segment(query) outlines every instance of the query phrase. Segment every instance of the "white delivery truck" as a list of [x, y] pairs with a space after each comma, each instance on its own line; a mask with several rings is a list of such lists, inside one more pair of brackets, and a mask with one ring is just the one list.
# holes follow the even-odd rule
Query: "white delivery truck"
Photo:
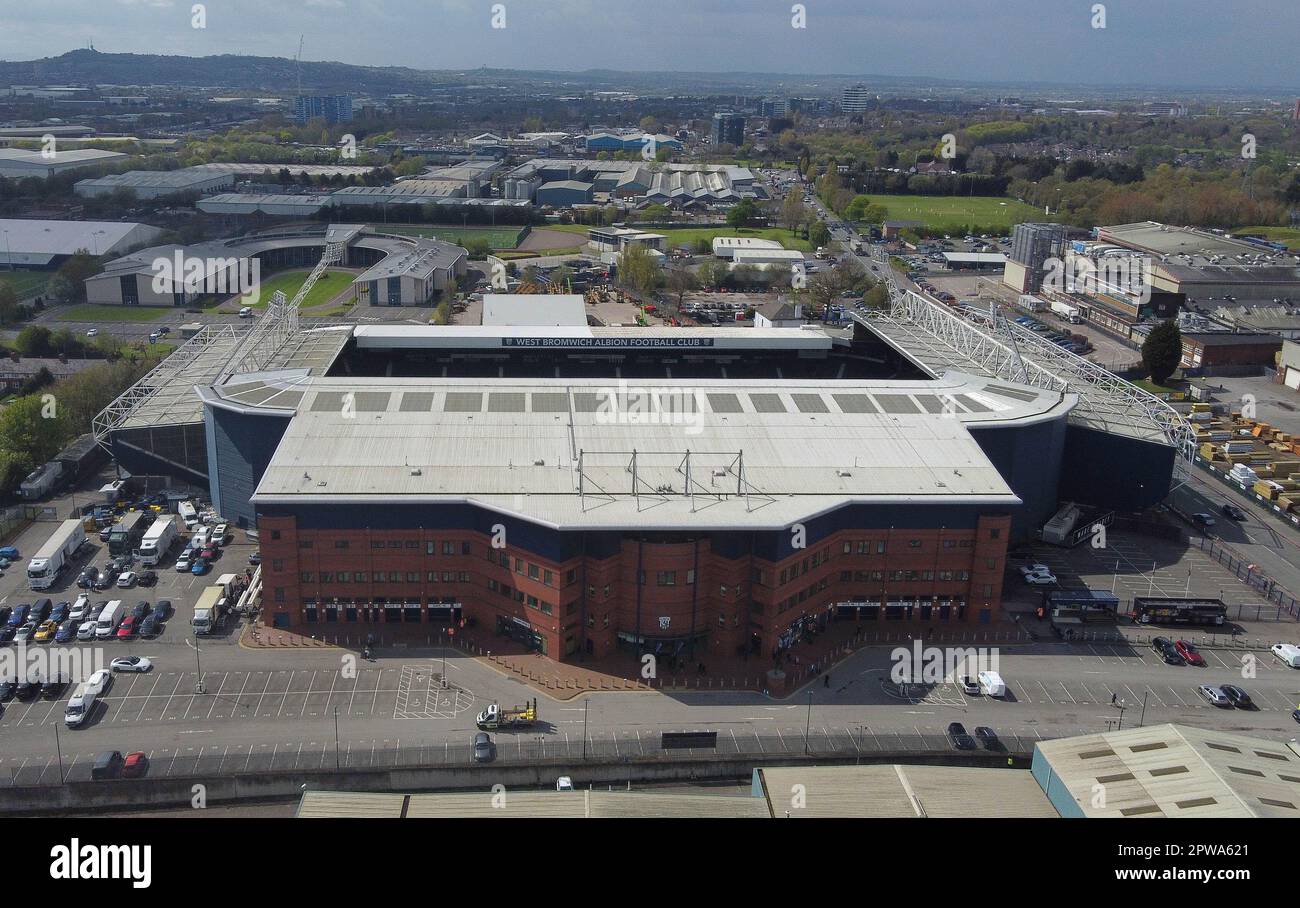
[[1053, 313], [1067, 320], [1071, 323], [1076, 324], [1081, 323], [1082, 319], [1078, 308], [1067, 303], [1059, 301], [1053, 301], [1050, 308]]
[[81, 726], [86, 720], [92, 711], [97, 695], [97, 690], [83, 682], [78, 685], [70, 699], [65, 710], [65, 722], [69, 728], [75, 728]]
[[223, 604], [226, 600], [223, 589], [219, 586], [213, 585], [204, 589], [195, 605], [194, 614], [190, 622], [195, 635], [204, 635], [212, 633], [215, 629], [222, 613]]
[[136, 553], [143, 566], [152, 567], [160, 563], [172, 546], [177, 536], [177, 518], [169, 515], [159, 517], [146, 532]]
[[987, 695], [993, 697], [1003, 697], [1006, 693], [1006, 686], [999, 673], [991, 671], [980, 671], [977, 677], [981, 690]]
[[1294, 668], [1300, 668], [1300, 647], [1291, 644], [1280, 643], [1272, 645], [1271, 650], [1272, 654], [1289, 667]]
[[74, 554], [86, 540], [84, 527], [80, 519], [71, 519], [63, 522], [46, 543], [28, 563], [27, 573], [31, 590], [43, 590], [52, 587], [61, 571], [70, 561]]
[[111, 638], [116, 632], [125, 614], [125, 603], [120, 600], [109, 601], [97, 620], [95, 635], [97, 639]]
[[177, 513], [184, 527], [187, 531], [191, 531], [198, 526], [197, 510], [191, 501], [183, 501], [177, 507]]
[[191, 537], [188, 548], [193, 552], [197, 552], [205, 547], [209, 541], [210, 530], [205, 526], [196, 530]]

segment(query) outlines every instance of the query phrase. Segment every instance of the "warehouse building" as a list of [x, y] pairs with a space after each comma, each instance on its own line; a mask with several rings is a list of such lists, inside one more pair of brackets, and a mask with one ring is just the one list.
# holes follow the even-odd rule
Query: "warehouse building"
[[573, 180], [563, 180], [545, 183], [536, 190], [534, 200], [537, 205], [559, 208], [592, 203], [594, 196], [594, 183]]
[[587, 323], [584, 297], [580, 294], [484, 294], [482, 324], [499, 328], [544, 326], [561, 327], [585, 327]]
[[652, 168], [646, 161], [605, 161], [537, 158], [524, 163], [505, 174], [502, 184], [502, 197], [510, 199], [531, 199], [546, 183], [571, 181], [592, 184], [593, 200], [621, 199], [638, 206], [660, 203], [676, 207], [730, 205], [744, 198], [767, 199], [767, 193], [748, 168], [728, 165], [658, 164]]
[[727, 237], [719, 236], [712, 239], [712, 250], [714, 256], [723, 259], [732, 259], [737, 250], [758, 250], [769, 251], [782, 250], [783, 248], [779, 241], [757, 237]]
[[118, 191], [128, 191], [135, 199], [148, 200], [183, 194], [193, 194], [202, 195], [232, 188], [236, 179], [233, 173], [211, 170], [201, 166], [168, 171], [132, 171], [79, 181], [74, 186], [75, 193], [85, 199], [110, 195]]
[[611, 154], [619, 152], [642, 154], [649, 148], [651, 159], [659, 148], [668, 148], [678, 152], [682, 150], [682, 143], [674, 137], [663, 134], [654, 134], [638, 131], [627, 133], [599, 132], [586, 136], [584, 141], [586, 150], [590, 153], [606, 152]]
[[118, 255], [156, 240], [163, 232], [158, 228], [136, 223], [109, 221], [85, 221], [0, 219], [0, 266], [46, 270], [57, 269], [68, 257], [83, 251], [95, 256]]
[[664, 247], [667, 239], [666, 235], [627, 228], [610, 227], [606, 228], [593, 227], [588, 230], [588, 247], [595, 253], [602, 256], [620, 253], [630, 246], [643, 246], [660, 252], [664, 252]]
[[47, 156], [40, 151], [0, 148], [0, 177], [17, 180], [30, 178], [45, 179], [62, 173], [125, 160], [128, 156], [122, 153], [95, 149], [76, 149], [56, 152]]
[[1300, 818], [1300, 755], [1285, 744], [1233, 732], [1166, 724], [1040, 742], [1036, 745], [1032, 765], [1033, 776], [1058, 813], [1065, 818]]
[[249, 217], [259, 215], [270, 217], [313, 218], [330, 205], [330, 196], [325, 194], [223, 193], [199, 200], [195, 207], [202, 212], [210, 214]]

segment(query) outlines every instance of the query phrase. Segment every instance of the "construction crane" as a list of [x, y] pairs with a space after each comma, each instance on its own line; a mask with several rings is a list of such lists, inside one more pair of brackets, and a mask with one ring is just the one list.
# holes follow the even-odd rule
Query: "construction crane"
[[300, 34], [300, 40], [297, 52], [295, 56], [295, 63], [297, 83], [297, 94], [299, 97], [303, 96], [301, 74], [301, 57], [304, 45], [305, 35]]

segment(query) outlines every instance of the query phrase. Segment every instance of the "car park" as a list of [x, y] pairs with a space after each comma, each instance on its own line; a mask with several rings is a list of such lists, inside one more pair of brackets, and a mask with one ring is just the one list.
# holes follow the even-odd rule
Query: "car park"
[[152, 667], [152, 661], [145, 657], [135, 656], [127, 656], [113, 659], [110, 663], [111, 670], [115, 672], [148, 672]]
[[949, 738], [954, 747], [960, 750], [975, 750], [977, 747], [975, 740], [969, 735], [962, 723], [956, 722], [948, 724], [947, 733]]
[[1236, 685], [1230, 684], [1221, 685], [1221, 690], [1231, 702], [1233, 706], [1240, 709], [1253, 710], [1256, 706], [1247, 692], [1242, 688]]

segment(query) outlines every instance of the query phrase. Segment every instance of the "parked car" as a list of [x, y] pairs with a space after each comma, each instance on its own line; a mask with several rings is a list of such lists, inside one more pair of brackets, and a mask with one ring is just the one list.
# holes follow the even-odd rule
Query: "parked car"
[[1181, 665], [1185, 664], [1183, 657], [1179, 654], [1173, 643], [1168, 638], [1162, 637], [1155, 637], [1151, 642], [1151, 649], [1166, 663], [1170, 665]]
[[1185, 640], [1177, 640], [1174, 645], [1177, 652], [1189, 665], [1198, 666], [1203, 666], [1206, 664], [1204, 658], [1193, 644]]
[[97, 696], [104, 693], [112, 685], [112, 673], [106, 669], [99, 669], [91, 674], [84, 682], [88, 690], [92, 690]]
[[94, 591], [103, 591], [112, 588], [118, 578], [119, 572], [111, 569], [105, 569], [100, 575], [92, 587]]
[[115, 672], [148, 672], [152, 667], [152, 661], [145, 657], [135, 656], [127, 656], [113, 659], [110, 663], [111, 670]]
[[191, 570], [192, 565], [190, 553], [187, 551], [179, 557], [175, 564], [175, 570], [178, 572], [187, 572]]
[[18, 700], [23, 701], [34, 699], [39, 694], [40, 688], [40, 680], [38, 675], [30, 675], [18, 683], [15, 691], [15, 695]]
[[65, 601], [57, 603], [49, 614], [49, 620], [53, 621], [57, 624], [61, 623], [69, 617], [69, 613], [71, 609], [71, 603]]
[[491, 762], [494, 756], [495, 749], [492, 740], [488, 734], [484, 732], [479, 732], [475, 734], [473, 741], [473, 756], [475, 761], [483, 763]]
[[116, 582], [117, 587], [123, 589], [128, 589], [134, 586], [138, 579], [138, 575], [132, 571], [127, 571], [120, 575]]
[[76, 632], [76, 639], [80, 641], [91, 640], [96, 638], [97, 620], [92, 619], [84, 622], [79, 625]]
[[1001, 751], [1005, 749], [995, 731], [989, 727], [983, 726], [978, 726], [975, 730], [975, 737], [986, 750], [995, 751]]
[[1024, 581], [1031, 585], [1053, 585], [1057, 583], [1057, 579], [1055, 575], [1051, 573], [1022, 572]]
[[16, 628], [21, 626], [26, 623], [31, 609], [31, 604], [19, 604], [12, 609], [6, 622], [8, 626]]
[[958, 722], [954, 722], [949, 724], [947, 731], [949, 737], [953, 745], [960, 750], [973, 750], [977, 748], [976, 742], [967, 732], [963, 724]]
[[1233, 520], [1241, 522], [1247, 519], [1246, 513], [1240, 508], [1232, 504], [1225, 503], [1221, 509], [1223, 514]]
[[981, 691], [978, 682], [973, 678], [969, 676], [963, 676], [960, 682], [963, 693], [967, 695], [976, 696], [980, 695]]
[[143, 587], [151, 587], [156, 585], [158, 577], [155, 571], [147, 570], [140, 573], [137, 578], [137, 585]]
[[1202, 685], [1197, 688], [1199, 694], [1210, 703], [1215, 706], [1222, 707], [1228, 707], [1232, 706], [1232, 702], [1219, 686], [1207, 685]]
[[1251, 710], [1255, 708], [1253, 701], [1247, 692], [1242, 688], [1238, 686], [1230, 684], [1226, 684], [1221, 686], [1222, 691], [1236, 708]]
[[261, 558], [260, 551], [255, 551], [249, 555], [248, 560], [249, 564], [255, 566], [261, 564]]
[[199, 553], [200, 559], [210, 562], [216, 559], [219, 554], [219, 549], [212, 544], [201, 549]]
[[17, 687], [17, 683], [16, 678], [7, 678], [0, 681], [0, 702], [6, 702], [14, 697]]
[[79, 589], [90, 589], [99, 577], [99, 570], [93, 566], [89, 566], [80, 573], [76, 584]]
[[91, 780], [111, 780], [119, 777], [122, 773], [124, 761], [121, 751], [104, 751], [95, 757], [91, 770]]
[[150, 614], [143, 619], [139, 626], [139, 636], [143, 638], [154, 638], [160, 633], [162, 623], [156, 614]]
[[206, 574], [209, 569], [209, 563], [205, 558], [199, 557], [193, 562], [190, 569], [190, 573], [195, 576], [200, 576]]
[[1192, 515], [1193, 522], [1202, 527], [1206, 528], [1213, 527], [1216, 523], [1215, 519], [1210, 514], [1203, 512], [1197, 512]]
[[46, 598], [35, 603], [29, 616], [29, 621], [39, 624], [43, 622], [49, 618], [53, 610], [53, 605], [52, 600]]
[[127, 615], [122, 621], [116, 631], [115, 636], [118, 639], [129, 639], [136, 636], [138, 627], [140, 620], [133, 615]]
[[121, 778], [141, 778], [148, 772], [148, 758], [146, 753], [137, 751], [127, 754], [122, 764], [121, 773]]
[[156, 602], [153, 609], [152, 617], [157, 617], [159, 621], [165, 621], [171, 617], [173, 610], [171, 600], [163, 599]]
[[16, 643], [24, 644], [31, 641], [39, 626], [29, 621], [16, 630], [13, 640]]
[[75, 639], [78, 626], [78, 622], [71, 620], [66, 620], [60, 624], [55, 634], [54, 639], [54, 643], [64, 643], [73, 641]]

